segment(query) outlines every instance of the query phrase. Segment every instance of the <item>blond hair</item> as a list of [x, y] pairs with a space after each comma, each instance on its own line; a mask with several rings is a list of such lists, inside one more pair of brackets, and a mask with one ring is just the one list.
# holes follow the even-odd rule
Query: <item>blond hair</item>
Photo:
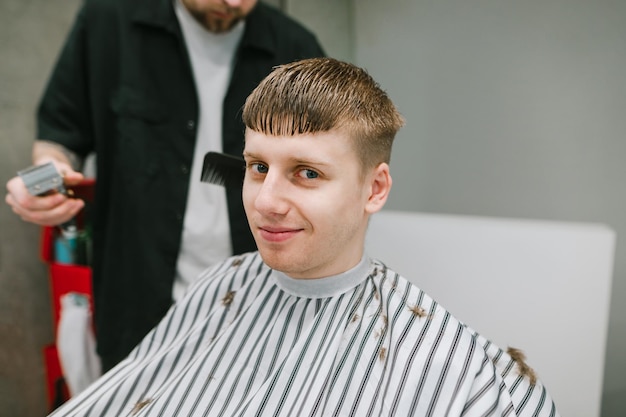
[[365, 70], [354, 65], [331, 58], [314, 58], [294, 62], [276, 67], [255, 89], [246, 100], [243, 110], [243, 120], [247, 128], [267, 135], [278, 136], [291, 136], [299, 134], [326, 132], [333, 130], [339, 130], [348, 134], [353, 141], [364, 168], [374, 167], [383, 162], [389, 163], [392, 145], [396, 133], [404, 125], [404, 120], [388, 96]]

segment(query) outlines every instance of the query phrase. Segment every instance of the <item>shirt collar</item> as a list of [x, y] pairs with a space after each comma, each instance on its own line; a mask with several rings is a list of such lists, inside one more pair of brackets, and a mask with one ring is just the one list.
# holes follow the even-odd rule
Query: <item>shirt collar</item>
[[278, 287], [285, 292], [298, 297], [318, 299], [316, 298], [327, 298], [344, 293], [354, 288], [366, 280], [371, 273], [373, 265], [370, 259], [364, 256], [356, 266], [345, 272], [335, 275], [327, 277], [315, 279], [298, 279], [292, 278], [282, 272], [274, 270], [272, 272], [272, 278]]

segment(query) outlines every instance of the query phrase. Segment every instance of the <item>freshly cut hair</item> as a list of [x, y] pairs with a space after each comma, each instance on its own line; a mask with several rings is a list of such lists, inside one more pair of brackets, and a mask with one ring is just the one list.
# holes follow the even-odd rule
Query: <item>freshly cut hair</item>
[[289, 136], [338, 130], [348, 134], [355, 142], [356, 149], [365, 167], [373, 167], [382, 162], [389, 162], [392, 144], [397, 132], [404, 124], [404, 120], [386, 93], [370, 75], [363, 69], [354, 65], [331, 58], [314, 58], [294, 62], [276, 67], [257, 87], [246, 100], [243, 111], [243, 120], [247, 128], [267, 135], [278, 136]]

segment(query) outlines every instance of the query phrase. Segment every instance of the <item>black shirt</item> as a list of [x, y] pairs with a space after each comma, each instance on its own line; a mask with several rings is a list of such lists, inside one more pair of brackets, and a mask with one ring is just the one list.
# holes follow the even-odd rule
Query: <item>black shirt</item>
[[[102, 356], [122, 359], [169, 309], [189, 184], [190, 178], [199, 109], [190, 62], [171, 0], [87, 0], [78, 15], [47, 86], [38, 110], [38, 138], [59, 143], [83, 157], [95, 151], [97, 156], [95, 202], [91, 215], [93, 232], [93, 282], [98, 351]], [[247, 18], [245, 31], [237, 51], [234, 68], [223, 106], [223, 152], [240, 155], [243, 149], [244, 126], [241, 120], [241, 109], [248, 94], [276, 65], [324, 54], [314, 35], [300, 25], [269, 6], [258, 3]], [[255, 246], [245, 218], [240, 190], [228, 190], [227, 195], [233, 254], [254, 250]]]

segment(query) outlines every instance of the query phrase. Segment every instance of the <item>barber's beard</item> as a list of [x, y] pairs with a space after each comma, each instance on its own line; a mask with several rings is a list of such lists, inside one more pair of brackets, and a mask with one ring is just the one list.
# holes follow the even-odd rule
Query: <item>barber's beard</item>
[[228, 20], [209, 18], [205, 21], [205, 25], [211, 32], [216, 33], [222, 33], [230, 31], [233, 27], [236, 24], [242, 19], [238, 17], [232, 20]]
[[204, 11], [200, 11], [189, 9], [190, 12], [195, 19], [203, 26], [209, 31], [215, 33], [222, 33], [227, 32], [244, 17], [240, 13], [236, 13], [233, 17], [229, 19], [225, 19], [216, 17], [209, 14]]

